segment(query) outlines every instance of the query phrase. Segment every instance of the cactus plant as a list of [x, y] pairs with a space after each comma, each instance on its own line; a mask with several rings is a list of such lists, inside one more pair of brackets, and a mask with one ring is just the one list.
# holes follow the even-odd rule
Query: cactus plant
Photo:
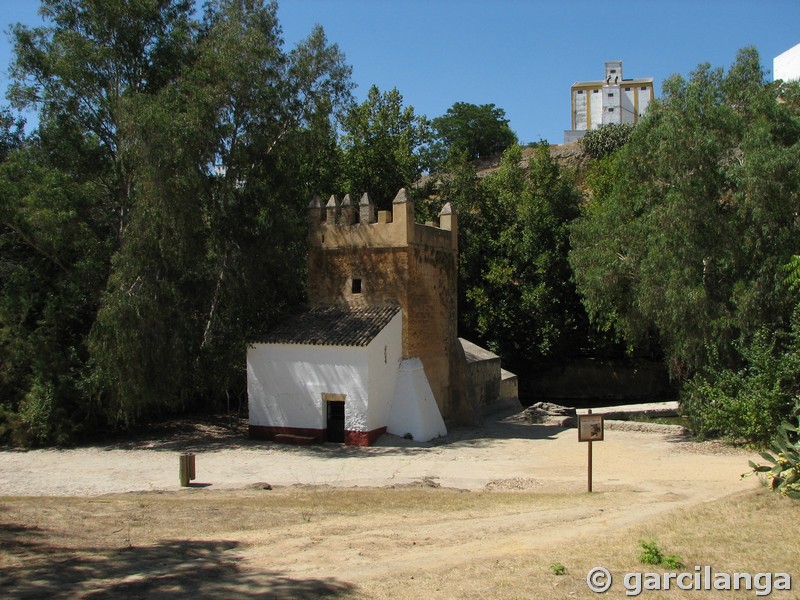
[[782, 423], [777, 437], [773, 444], [774, 454], [769, 452], [761, 452], [760, 455], [770, 464], [764, 465], [749, 461], [752, 472], [766, 477], [772, 490], [793, 499], [800, 499], [800, 405], [794, 410], [794, 419], [798, 422], [798, 426], [788, 422]]

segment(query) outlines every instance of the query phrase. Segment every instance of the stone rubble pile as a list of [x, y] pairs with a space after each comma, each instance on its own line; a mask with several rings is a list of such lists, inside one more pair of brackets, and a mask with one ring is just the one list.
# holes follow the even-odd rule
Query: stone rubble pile
[[536, 402], [523, 411], [525, 418], [528, 423], [554, 425], [564, 427], [577, 427], [576, 409], [573, 407], [569, 407], [547, 402]]

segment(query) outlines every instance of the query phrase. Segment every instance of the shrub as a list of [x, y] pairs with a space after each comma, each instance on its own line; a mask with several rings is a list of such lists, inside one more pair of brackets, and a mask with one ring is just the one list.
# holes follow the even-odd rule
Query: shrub
[[747, 474], [762, 474], [769, 478], [770, 489], [793, 499], [800, 499], [800, 404], [795, 409], [793, 416], [798, 425], [794, 425], [787, 421], [780, 426], [779, 434], [773, 444], [774, 454], [762, 451], [761, 455], [770, 465], [762, 465], [749, 461], [752, 472]]
[[640, 540], [638, 543], [639, 547], [638, 559], [642, 564], [660, 566], [670, 569], [680, 569], [685, 566], [679, 556], [672, 554], [664, 554], [655, 541]]
[[681, 406], [683, 414], [688, 417], [694, 432], [702, 437], [720, 436], [732, 439], [744, 439], [759, 444], [768, 444], [774, 437], [782, 422], [789, 414], [799, 391], [800, 373], [800, 330], [796, 317], [789, 335], [764, 329], [757, 333], [749, 343], [738, 348], [742, 364], [738, 369], [720, 366], [718, 360], [712, 360], [710, 365], [687, 381], [681, 395]]
[[583, 150], [590, 156], [596, 159], [600, 159], [611, 154], [626, 144], [629, 140], [634, 127], [632, 124], [610, 124], [604, 125], [597, 129], [588, 131], [580, 140], [580, 144]]
[[638, 559], [642, 564], [651, 565], [660, 565], [663, 557], [663, 554], [655, 541], [638, 540], [639, 550]]

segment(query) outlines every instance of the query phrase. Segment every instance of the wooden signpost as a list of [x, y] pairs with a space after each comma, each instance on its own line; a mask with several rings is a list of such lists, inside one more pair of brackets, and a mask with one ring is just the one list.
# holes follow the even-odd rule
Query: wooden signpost
[[592, 493], [592, 442], [597, 441], [603, 441], [604, 437], [604, 423], [602, 415], [593, 415], [590, 408], [585, 415], [578, 415], [578, 442], [588, 442], [588, 492]]
[[196, 479], [195, 464], [195, 455], [190, 453], [185, 453], [180, 455], [179, 460], [179, 473], [180, 485], [183, 487], [187, 487], [190, 485], [190, 481]]

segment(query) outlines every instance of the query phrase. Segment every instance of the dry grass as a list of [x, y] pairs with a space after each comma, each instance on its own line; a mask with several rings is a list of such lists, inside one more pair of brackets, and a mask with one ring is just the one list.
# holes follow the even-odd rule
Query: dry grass
[[[599, 598], [587, 588], [586, 575], [595, 566], [607, 567], [615, 579], [611, 597], [625, 597], [624, 574], [631, 572], [650, 572], [663, 573], [668, 569], [643, 565], [637, 560], [639, 540], [653, 540], [667, 553], [678, 555], [686, 566], [683, 571], [693, 573], [695, 566], [711, 566], [713, 572], [788, 573], [792, 576], [793, 591], [773, 591], [771, 598], [800, 598], [800, 555], [797, 551], [797, 541], [800, 537], [799, 503], [761, 489], [739, 494], [689, 509], [676, 511], [663, 515], [644, 525], [631, 527], [610, 535], [596, 534], [590, 524], [581, 539], [571, 543], [523, 553], [502, 561], [464, 563], [461, 567], [430, 571], [381, 583], [372, 589], [369, 597], [382, 600], [397, 597], [396, 591], [403, 587], [403, 597], [413, 598], [423, 594], [430, 598], [475, 598], [522, 599]], [[673, 589], [667, 592], [644, 591], [641, 596], [649, 599], [668, 598], [753, 598], [756, 592], [688, 591]], [[567, 575], [555, 576], [549, 567], [555, 563], [563, 564], [567, 570]]]
[[[800, 535], [799, 504], [759, 489], [657, 517], [647, 523], [614, 531], [602, 521], [604, 512], [634, 502], [633, 492], [570, 495], [523, 492], [464, 492], [421, 485], [416, 487], [347, 489], [308, 487], [223, 492], [195, 489], [174, 493], [131, 494], [88, 498], [0, 498], [0, 589], [5, 597], [80, 597], [333, 598], [597, 598], [586, 588], [585, 575], [593, 566], [606, 566], [615, 576], [614, 597], [624, 597], [621, 574], [631, 571], [664, 571], [637, 563], [637, 540], [654, 539], [663, 550], [680, 555], [690, 572], [695, 565], [711, 565], [715, 571], [786, 572], [800, 578], [800, 558], [795, 547]], [[529, 527], [530, 544], [521, 547], [518, 540], [503, 547], [502, 523], [528, 513], [549, 523], [582, 518], [577, 534], [567, 540], [537, 540], [538, 526]], [[646, 598], [707, 598], [707, 593], [646, 592]], [[565, 565], [568, 573], [557, 577], [548, 567], [555, 562]], [[752, 593], [719, 593], [720, 598], [754, 597]], [[772, 598], [795, 598], [797, 592], [773, 592]]]

